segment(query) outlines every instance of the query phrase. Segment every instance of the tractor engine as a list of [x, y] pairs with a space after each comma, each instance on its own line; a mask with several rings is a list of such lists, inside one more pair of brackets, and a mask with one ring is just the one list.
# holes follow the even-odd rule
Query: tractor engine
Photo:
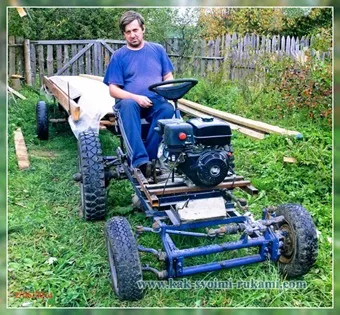
[[158, 151], [158, 158], [167, 168], [171, 169], [176, 168], [178, 172], [185, 174], [193, 183], [199, 186], [215, 186], [222, 182], [229, 173], [233, 173], [233, 160], [231, 142], [232, 135], [230, 125], [223, 121], [212, 117], [207, 117], [203, 118], [194, 118], [190, 119], [186, 122], [180, 119], [167, 119], [159, 120], [157, 130], [163, 138]]

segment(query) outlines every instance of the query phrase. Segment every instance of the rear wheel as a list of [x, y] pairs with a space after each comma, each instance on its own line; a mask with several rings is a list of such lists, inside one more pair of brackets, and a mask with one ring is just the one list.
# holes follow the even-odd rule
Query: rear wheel
[[285, 236], [283, 247], [281, 250], [281, 255], [279, 259], [279, 269], [282, 274], [288, 278], [297, 277], [308, 273], [317, 258], [318, 252], [318, 248], [316, 228], [311, 216], [305, 208], [298, 204], [285, 204], [277, 207], [276, 212], [277, 215], [284, 215], [285, 220], [279, 227]]
[[93, 132], [83, 132], [79, 134], [78, 143], [78, 152], [79, 172], [81, 176], [80, 184], [82, 213], [85, 220], [100, 220], [105, 218], [106, 212], [106, 200], [105, 177], [104, 166], [101, 146], [98, 135]]
[[118, 298], [122, 300], [140, 300], [143, 296], [143, 289], [138, 286], [138, 282], [142, 281], [142, 272], [137, 245], [130, 225], [126, 218], [122, 217], [113, 217], [106, 223], [105, 230], [106, 242], [108, 253], [112, 286], [113, 289]]
[[39, 101], [36, 106], [36, 129], [37, 135], [40, 140], [48, 140], [49, 130], [48, 110], [47, 104], [43, 101]]

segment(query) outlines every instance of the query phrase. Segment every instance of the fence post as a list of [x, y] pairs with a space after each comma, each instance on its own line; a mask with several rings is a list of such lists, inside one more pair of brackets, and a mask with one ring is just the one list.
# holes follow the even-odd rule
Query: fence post
[[25, 39], [24, 42], [24, 55], [25, 73], [25, 77], [26, 83], [28, 86], [32, 86], [31, 71], [31, 65], [30, 46], [30, 41], [29, 39]]
[[[15, 74], [15, 47], [10, 47], [10, 46], [8, 47], [9, 53], [9, 77], [13, 74]], [[9, 45], [15, 44], [15, 37], [13, 36], [9, 36]]]

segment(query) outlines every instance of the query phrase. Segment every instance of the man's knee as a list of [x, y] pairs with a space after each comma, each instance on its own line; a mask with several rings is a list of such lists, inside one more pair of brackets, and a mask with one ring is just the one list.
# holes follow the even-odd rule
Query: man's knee
[[163, 118], [172, 118], [174, 114], [174, 109], [173, 105], [172, 105], [169, 103], [165, 103], [163, 107], [162, 108], [162, 112], [161, 110]]
[[117, 104], [117, 109], [120, 113], [124, 112], [125, 113], [139, 112], [140, 111], [140, 107], [137, 102], [132, 99], [122, 99], [124, 100], [120, 100]]

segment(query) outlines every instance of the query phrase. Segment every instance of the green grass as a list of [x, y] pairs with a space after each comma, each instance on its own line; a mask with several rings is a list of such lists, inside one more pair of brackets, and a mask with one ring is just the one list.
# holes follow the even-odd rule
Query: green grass
[[[281, 119], [275, 118], [275, 113], [270, 113], [272, 123], [302, 132], [305, 137], [301, 140], [271, 135], [260, 141], [253, 140], [235, 132], [233, 136], [233, 143], [237, 173], [251, 179], [254, 186], [260, 189], [259, 195], [252, 197], [240, 192], [236, 193], [248, 199], [250, 209], [258, 219], [263, 207], [289, 202], [302, 203], [311, 213], [319, 232], [319, 255], [316, 264], [308, 274], [298, 279], [306, 281], [306, 289], [264, 290], [239, 289], [221, 290], [198, 289], [192, 290], [148, 290], [144, 298], [137, 302], [121, 302], [114, 296], [109, 280], [109, 270], [103, 230], [105, 222], [86, 223], [79, 217], [80, 203], [79, 185], [72, 180], [72, 175], [77, 172], [77, 159], [76, 140], [67, 124], [51, 127], [49, 141], [39, 141], [35, 134], [35, 106], [38, 96], [26, 88], [22, 92], [29, 100], [9, 104], [8, 213], [8, 290], [10, 307], [16, 307], [31, 301], [31, 306], [48, 307], [332, 307], [332, 132], [323, 121], [308, 121], [295, 112]], [[282, 280], [276, 265], [269, 262], [218, 272], [201, 274], [186, 278], [190, 281], [203, 280], [247, 281]], [[132, 188], [127, 181], [112, 181], [108, 189], [108, 216], [125, 215], [133, 227], [138, 224], [150, 226], [150, 221], [140, 212], [133, 210], [131, 203]], [[22, 128], [29, 154], [31, 168], [23, 171], [18, 170], [13, 141], [13, 131], [18, 127]], [[118, 142], [109, 132], [100, 132], [105, 154], [112, 155]], [[15, 298], [15, 292], [49, 292], [54, 296], [50, 299]], [[139, 239], [142, 245], [161, 249], [161, 242], [156, 234], [145, 234]], [[147, 263], [159, 269], [164, 269], [163, 264], [154, 259], [151, 254], [141, 253], [142, 264]], [[185, 247], [209, 242], [205, 240], [195, 240], [187, 238], [176, 238], [176, 244]], [[205, 263], [220, 257], [216, 256], [195, 258], [189, 263]], [[294, 156], [299, 163], [293, 164], [283, 164], [283, 156]], [[144, 280], [156, 280], [152, 273], [144, 273]], [[257, 115], [259, 109], [249, 109], [247, 116]], [[223, 257], [233, 257], [238, 253], [227, 253]], [[57, 258], [49, 265], [50, 258]], [[263, 108], [264, 119], [268, 116]], [[237, 99], [236, 91], [233, 97]]]

